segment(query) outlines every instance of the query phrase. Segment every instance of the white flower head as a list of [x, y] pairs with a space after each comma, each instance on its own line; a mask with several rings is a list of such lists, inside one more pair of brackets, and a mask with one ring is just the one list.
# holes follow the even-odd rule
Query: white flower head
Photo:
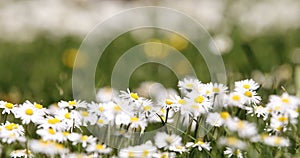
[[166, 133], [162, 132], [158, 132], [155, 136], [154, 138], [155, 142], [155, 145], [159, 148], [169, 149], [171, 145], [172, 146], [181, 145], [181, 142], [182, 138], [180, 136], [173, 134], [170, 135]]

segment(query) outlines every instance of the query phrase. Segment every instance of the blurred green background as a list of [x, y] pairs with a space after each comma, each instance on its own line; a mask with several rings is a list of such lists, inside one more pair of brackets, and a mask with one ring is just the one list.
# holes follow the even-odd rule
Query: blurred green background
[[[1, 2], [1, 13], [7, 14], [0, 16], [0, 26], [2, 34], [0, 41], [0, 99], [18, 103], [28, 100], [39, 102], [47, 105], [62, 100], [72, 100], [72, 70], [75, 57], [84, 36], [89, 31], [82, 31], [77, 35], [76, 31], [59, 34], [59, 31], [64, 32], [68, 27], [61, 29], [51, 25], [51, 30], [47, 30], [46, 24], [36, 24], [43, 29], [28, 26], [21, 29], [22, 32], [33, 31], [32, 35], [15, 32], [9, 30], [9, 26], [14, 26], [21, 23], [17, 17], [15, 23], [3, 18], [9, 15], [14, 18], [14, 7], [26, 2], [15, 1], [11, 2]], [[208, 12], [212, 9], [210, 5], [223, 6], [220, 22], [212, 28], [201, 20], [202, 13], [196, 13], [196, 18], [200, 16], [200, 20], [208, 30], [215, 40], [215, 44], [220, 49], [226, 67], [228, 82], [231, 87], [234, 81], [247, 78], [253, 78], [263, 86], [259, 92], [264, 98], [271, 93], [282, 93], [282, 86], [291, 93], [296, 93], [295, 68], [300, 61], [299, 57], [300, 39], [300, 28], [296, 20], [300, 14], [300, 7], [296, 5], [296, 10], [294, 5], [298, 1], [288, 1], [286, 6], [275, 1], [265, 2], [271, 6], [281, 5], [288, 12], [288, 5], [294, 6], [294, 20], [287, 14], [291, 21], [295, 20], [295, 26], [277, 17], [285, 12], [274, 13], [275, 19], [261, 29], [247, 25], [246, 32], [243, 26], [231, 12], [238, 12], [231, 6], [247, 6], [250, 1], [240, 4], [230, 1], [212, 1], [215, 3], [204, 1], [195, 6], [186, 1], [186, 7], [207, 8]], [[193, 46], [180, 36], [159, 30], [153, 29], [154, 33], [150, 36], [145, 36], [142, 40], [138, 40], [133, 31], [122, 35], [113, 41], [105, 51], [98, 65], [95, 82], [98, 88], [110, 85], [110, 77], [114, 64], [123, 53], [135, 45], [149, 41], [154, 41], [168, 44], [176, 48], [183, 53], [194, 67], [198, 77], [204, 82], [210, 82], [208, 70], [203, 59]], [[145, 64], [136, 70], [131, 78], [130, 88], [136, 88], [144, 81], [156, 81], [161, 83], [166, 87], [176, 88], [178, 80], [173, 72], [164, 66], [157, 64]], [[79, 12], [92, 10], [91, 6], [106, 8], [108, 10], [121, 10], [124, 3], [128, 8], [133, 7], [140, 4], [135, 1], [95, 2], [77, 1], [72, 2], [68, 1], [60, 2], [55, 2], [54, 6], [63, 3], [66, 8], [71, 7], [75, 12]], [[254, 1], [244, 14], [255, 11], [256, 6], [264, 6], [264, 3]], [[168, 1], [164, 3], [154, 2], [149, 5], [159, 5], [172, 7], [180, 9], [180, 7]], [[96, 18], [87, 28], [89, 30], [100, 20]], [[24, 18], [36, 17], [39, 12], [24, 16]], [[38, 6], [38, 2], [30, 1], [34, 8]], [[50, 11], [55, 12], [55, 7], [48, 6]], [[206, 14], [206, 16], [213, 19], [214, 14]], [[91, 13], [80, 18], [91, 17]], [[31, 24], [39, 23], [32, 19]], [[262, 18], [258, 23], [267, 20]], [[50, 24], [56, 23], [54, 19]], [[193, 11], [187, 12], [193, 15]], [[79, 25], [85, 25], [84, 21]], [[75, 22], [72, 28], [76, 28]], [[258, 20], [260, 15], [258, 11]]]

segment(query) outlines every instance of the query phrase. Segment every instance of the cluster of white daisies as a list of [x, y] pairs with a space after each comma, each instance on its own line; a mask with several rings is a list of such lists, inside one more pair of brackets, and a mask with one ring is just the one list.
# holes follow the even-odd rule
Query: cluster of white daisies
[[[99, 102], [88, 103], [83, 101], [62, 101], [46, 108], [40, 104], [27, 101], [21, 105], [0, 101], [1, 118], [0, 135], [2, 152], [11, 150], [10, 157], [53, 157], [57, 156], [62, 157], [135, 157], [149, 158], [154, 157], [174, 157], [184, 154], [195, 154], [195, 151], [212, 156], [212, 150], [223, 150], [222, 155], [242, 157], [248, 156], [246, 152], [250, 144], [258, 143], [277, 148], [282, 148], [290, 145], [289, 139], [284, 136], [287, 131], [292, 131], [297, 123], [299, 99], [286, 93], [280, 96], [271, 95], [267, 104], [261, 103], [262, 98], [257, 93], [259, 86], [253, 79], [235, 82], [234, 90], [230, 92], [224, 84], [210, 83], [205, 84], [196, 79], [184, 79], [177, 84], [182, 95], [180, 96], [173, 90], [158, 90], [154, 95], [133, 93], [129, 89], [113, 96], [113, 90], [106, 88], [100, 89], [98, 95]], [[86, 129], [87, 126], [95, 126], [99, 128], [113, 126], [117, 130], [112, 132], [112, 135], [122, 135], [131, 140], [130, 134], [138, 132], [142, 135], [148, 132], [146, 128], [158, 123], [163, 127], [175, 124], [173, 128], [180, 124], [185, 130], [178, 134], [166, 129], [165, 131], [157, 131], [153, 138], [140, 144], [130, 142], [124, 145], [128, 147], [116, 150], [105, 145], [103, 140], [90, 134]], [[99, 138], [106, 133], [100, 134]], [[248, 118], [255, 121], [249, 121]], [[217, 145], [212, 147], [211, 144]]]

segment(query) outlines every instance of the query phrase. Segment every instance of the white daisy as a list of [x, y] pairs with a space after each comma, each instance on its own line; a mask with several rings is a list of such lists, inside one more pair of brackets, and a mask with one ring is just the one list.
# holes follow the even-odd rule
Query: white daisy
[[170, 146], [169, 149], [171, 151], [177, 152], [181, 154], [184, 152], [187, 152], [189, 150], [184, 146], [180, 145], [176, 145], [174, 146]]
[[107, 154], [111, 152], [112, 150], [113, 149], [109, 148], [104, 144], [99, 143], [97, 144], [89, 144], [86, 149], [89, 153], [94, 153], [103, 154]]
[[18, 107], [16, 107], [15, 112], [15, 117], [21, 119], [23, 124], [29, 124], [31, 122], [36, 123], [40, 123], [40, 121], [44, 119], [45, 110], [42, 108], [40, 104], [35, 104], [35, 105], [28, 101], [26, 101], [26, 102]]
[[39, 121], [38, 129], [39, 128], [47, 129], [51, 128], [57, 131], [63, 131], [67, 130], [67, 125], [63, 122], [62, 121], [62, 120], [56, 117], [48, 116], [46, 118]]
[[121, 158], [131, 158], [133, 157], [138, 158], [136, 157], [145, 158], [151, 158], [154, 153], [155, 153], [157, 149], [156, 147], [152, 145], [151, 141], [147, 141], [145, 144], [134, 146], [130, 146], [126, 148], [121, 149], [119, 152], [118, 156]]
[[10, 153], [10, 157], [13, 158], [22, 158], [20, 157], [28, 158], [32, 158], [33, 156], [33, 155], [30, 150], [23, 149], [21, 150], [14, 150]]
[[264, 143], [271, 146], [285, 147], [289, 146], [289, 140], [285, 138], [277, 136], [269, 136], [264, 139]]
[[81, 143], [83, 148], [87, 147], [88, 144], [96, 144], [96, 138], [92, 136], [84, 135], [77, 133], [71, 133], [68, 135], [68, 139], [73, 143], [71, 144], [75, 145], [79, 143]]
[[2, 114], [6, 114], [5, 113], [9, 114], [14, 112], [15, 105], [11, 103], [3, 101], [0, 101], [0, 109], [3, 109]]
[[244, 80], [235, 82], [235, 90], [237, 91], [242, 90], [246, 90], [253, 91], [258, 89], [259, 88], [259, 84], [257, 83], [252, 79], [248, 79]]
[[232, 119], [228, 119], [230, 120], [226, 121], [226, 125], [230, 131], [236, 131], [240, 137], [249, 137], [253, 136], [257, 134], [256, 124], [252, 123], [249, 122], [244, 120], [239, 120], [238, 118], [234, 118]]
[[240, 149], [230, 148], [231, 147], [226, 147], [226, 150], [224, 152], [225, 156], [226, 154], [228, 158], [232, 157], [234, 155], [238, 158], [243, 158], [243, 155]]
[[181, 142], [182, 138], [180, 136], [173, 134], [170, 135], [166, 133], [162, 132], [158, 132], [155, 136], [154, 138], [155, 142], [155, 145], [159, 148], [169, 149], [171, 145], [172, 146], [181, 145]]
[[75, 128], [80, 128], [81, 123], [81, 119], [79, 118], [81, 118], [78, 112], [79, 111], [74, 110], [70, 110], [70, 111], [66, 109], [60, 109], [60, 110], [55, 112], [54, 114], [55, 118], [60, 119], [62, 123], [66, 125], [66, 130], [69, 130]]
[[194, 78], [187, 79], [189, 78], [184, 78], [183, 81], [179, 81], [178, 84], [179, 89], [185, 94], [187, 94], [187, 93], [192, 91], [193, 90], [197, 89], [198, 87], [201, 83], [198, 79], [192, 79]]
[[200, 139], [198, 140], [194, 143], [195, 142], [187, 142], [186, 147], [191, 148], [189, 147], [195, 148], [193, 147], [197, 147], [199, 151], [203, 151], [201, 150], [204, 149], [210, 151], [211, 149], [210, 142], [204, 142]]
[[219, 144], [222, 145], [228, 146], [233, 148], [240, 149], [245, 149], [247, 146], [248, 145], [244, 142], [235, 137], [223, 137], [219, 138]]
[[47, 129], [38, 129], [36, 132], [37, 134], [41, 136], [41, 138], [45, 141], [50, 141], [63, 142], [61, 141], [65, 140], [63, 135], [62, 133], [55, 130], [56, 129], [49, 128], [45, 128]]
[[96, 96], [97, 101], [100, 102], [108, 102], [112, 100], [113, 94], [113, 89], [109, 87], [102, 87], [104, 88], [100, 88], [97, 93]]

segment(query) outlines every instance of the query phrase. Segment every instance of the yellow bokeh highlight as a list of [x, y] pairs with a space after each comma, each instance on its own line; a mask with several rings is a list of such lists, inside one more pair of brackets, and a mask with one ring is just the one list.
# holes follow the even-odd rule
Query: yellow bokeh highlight
[[180, 51], [183, 50], [188, 46], [189, 42], [184, 38], [176, 34], [171, 34], [168, 39], [169, 44], [173, 47]]
[[85, 62], [86, 64], [86, 59], [84, 55], [82, 53], [78, 54], [78, 51], [79, 50], [71, 48], [73, 49], [68, 49], [64, 51], [62, 57], [62, 61], [64, 65], [70, 68], [74, 68], [75, 64], [75, 59], [76, 61], [76, 67], [80, 67], [84, 66]]

